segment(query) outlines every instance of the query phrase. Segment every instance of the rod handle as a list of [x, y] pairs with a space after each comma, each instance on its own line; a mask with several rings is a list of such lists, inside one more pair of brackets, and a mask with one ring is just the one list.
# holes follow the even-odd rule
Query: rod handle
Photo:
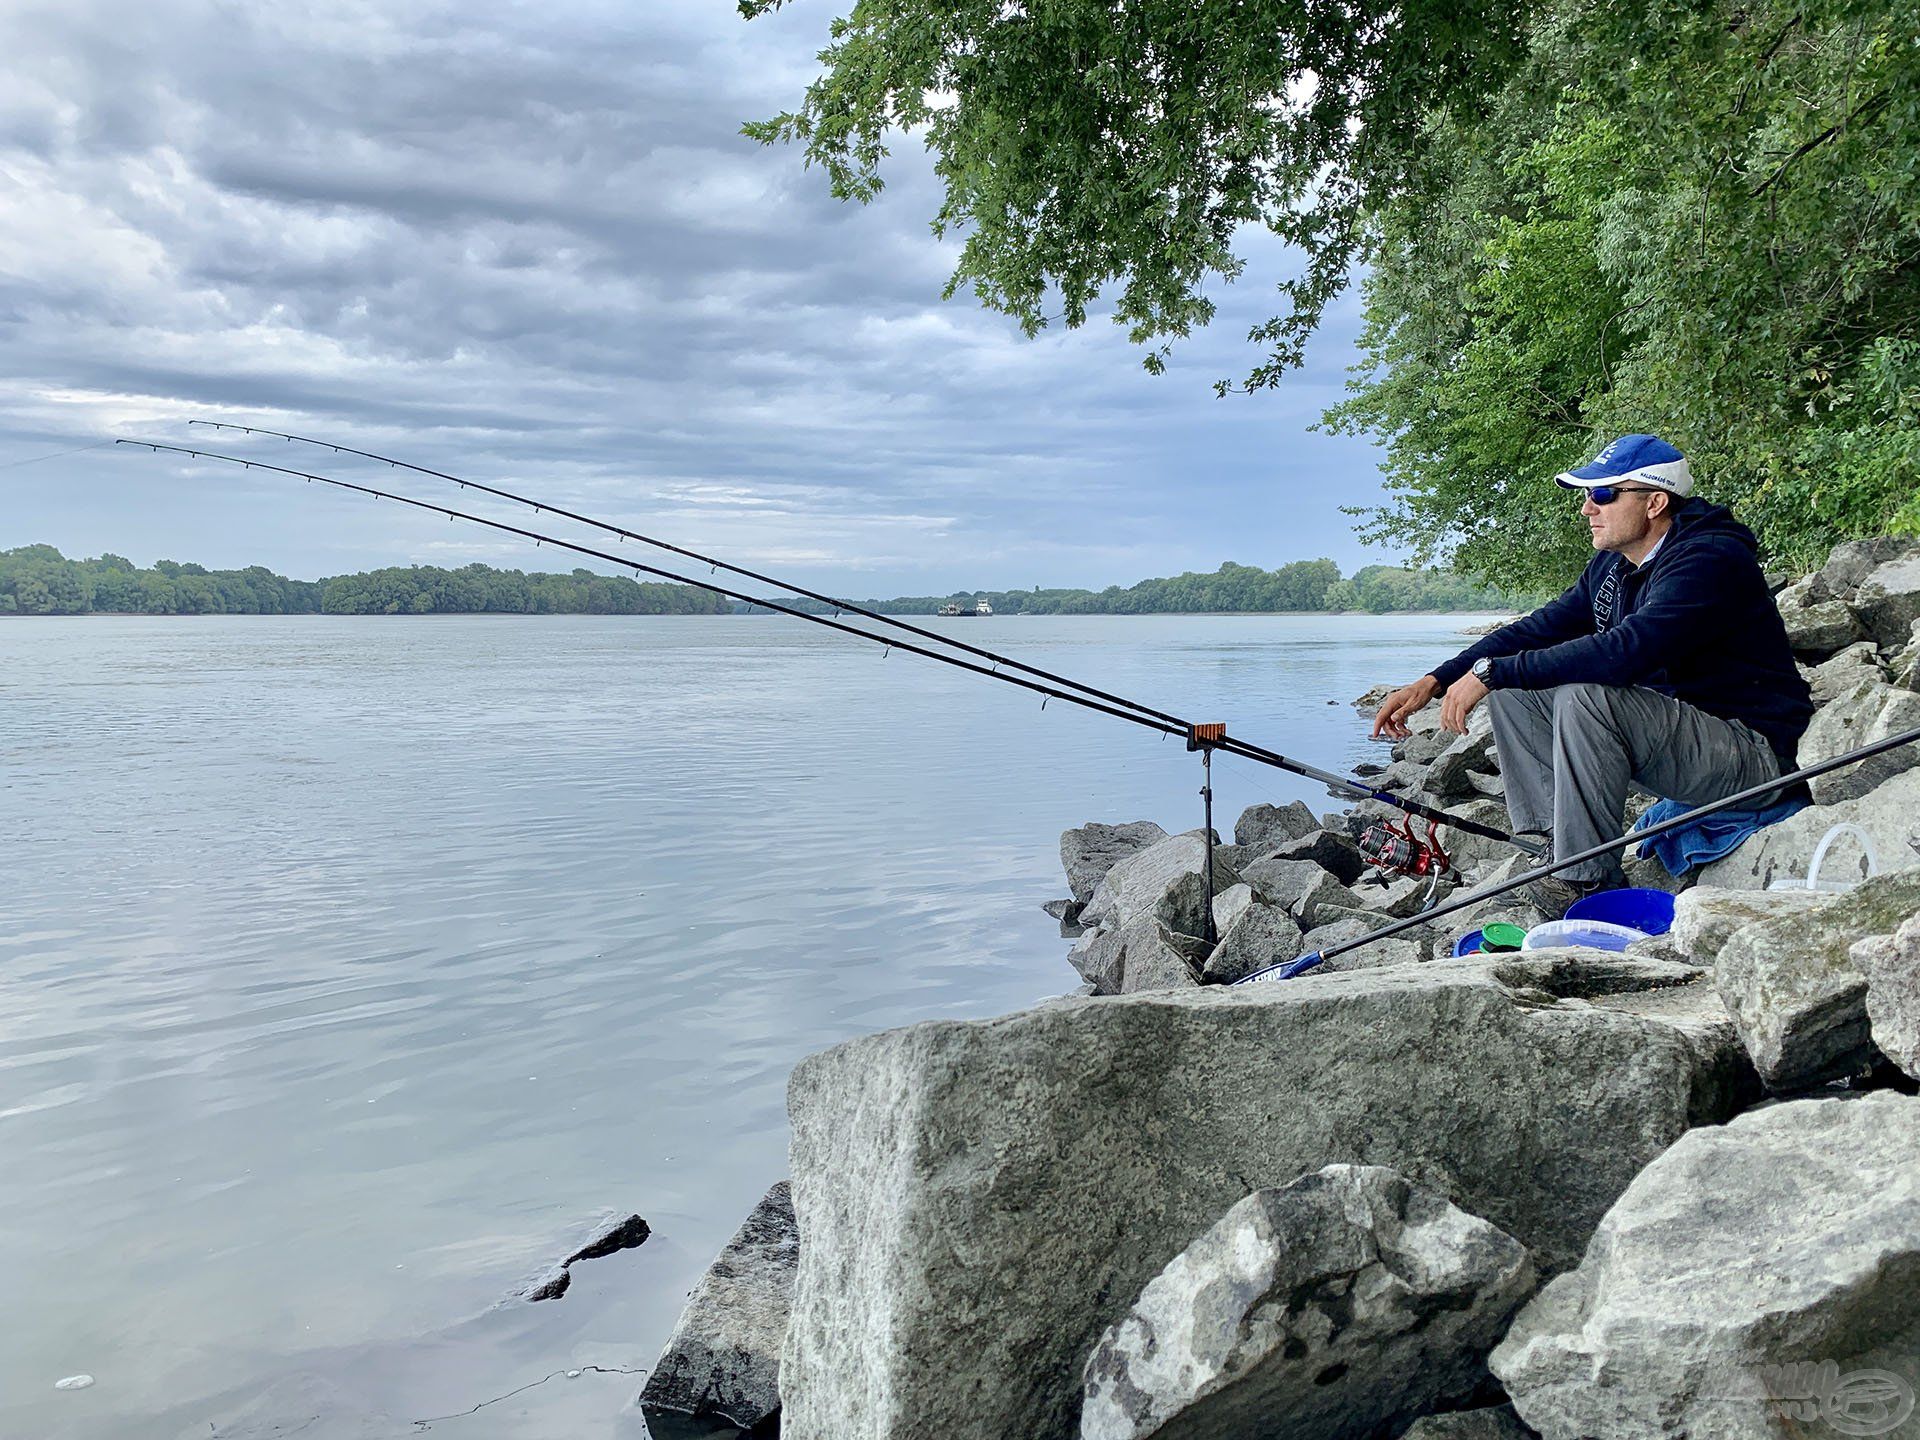
[[1236, 984], [1258, 984], [1273, 981], [1290, 979], [1316, 968], [1324, 963], [1322, 952], [1310, 952], [1292, 961], [1270, 967], [1246, 977]]

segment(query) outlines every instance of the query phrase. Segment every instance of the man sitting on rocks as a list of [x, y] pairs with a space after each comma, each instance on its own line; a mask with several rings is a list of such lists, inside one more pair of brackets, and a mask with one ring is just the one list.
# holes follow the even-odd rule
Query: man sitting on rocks
[[[1487, 697], [1512, 822], [1518, 832], [1549, 836], [1554, 853], [1566, 856], [1619, 836], [1630, 784], [1692, 806], [1717, 799], [1794, 769], [1797, 744], [1814, 710], [1809, 689], [1795, 667], [1786, 632], [1757, 562], [1755, 536], [1724, 509], [1690, 497], [1690, 467], [1678, 450], [1654, 436], [1629, 435], [1610, 443], [1591, 464], [1556, 476], [1558, 485], [1584, 493], [1582, 508], [1597, 552], [1573, 587], [1537, 611], [1495, 631], [1430, 673], [1388, 695], [1374, 717], [1373, 735], [1406, 738], [1406, 719], [1444, 691], [1442, 725], [1463, 734], [1474, 706]], [[1618, 852], [1535, 882], [1531, 898], [1552, 919], [1585, 895], [1623, 883]]]

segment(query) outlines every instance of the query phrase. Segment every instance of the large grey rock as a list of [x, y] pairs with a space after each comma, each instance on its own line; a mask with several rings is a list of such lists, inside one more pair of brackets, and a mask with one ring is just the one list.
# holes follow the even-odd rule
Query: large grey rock
[[1889, 560], [1874, 568], [1862, 581], [1852, 604], [1876, 642], [1884, 647], [1896, 647], [1906, 643], [1915, 621], [1920, 619], [1920, 553], [1910, 553], [1900, 558]]
[[1295, 981], [1052, 1004], [989, 1021], [936, 1021], [853, 1040], [800, 1062], [789, 1085], [795, 1203], [804, 1237], [782, 1383], [788, 1440], [868, 1440], [905, 1435], [1063, 1440], [1076, 1423], [1082, 1365], [1096, 1337], [1179, 1251], [1249, 1190], [1284, 1185], [1329, 1163], [1388, 1165], [1518, 1238], [1547, 1272], [1574, 1262], [1592, 1228], [1635, 1173], [1692, 1124], [1717, 1122], [1746, 1100], [1745, 1069], [1729, 1027], [1615, 1009], [1637, 987], [1669, 985], [1696, 972], [1615, 957], [1564, 954], [1305, 977]]
[[1674, 921], [1669, 934], [1673, 945], [1696, 964], [1711, 967], [1728, 939], [1739, 930], [1758, 921], [1803, 913], [1830, 903], [1834, 896], [1818, 892], [1731, 890], [1700, 885], [1676, 896]]
[[1439, 904], [1449, 898], [1456, 886], [1443, 876], [1436, 885], [1433, 877], [1386, 875], [1375, 872], [1350, 889], [1361, 908], [1398, 919], [1411, 917], [1428, 908], [1430, 903]]
[[799, 1235], [788, 1183], [783, 1181], [770, 1189], [698, 1282], [638, 1400], [649, 1421], [660, 1415], [722, 1420], [746, 1430], [766, 1423], [779, 1409], [778, 1369], [791, 1309], [793, 1280], [799, 1252]]
[[1397, 795], [1410, 796], [1423, 792], [1429, 782], [1429, 768], [1426, 764], [1409, 761], [1397, 761], [1370, 779], [1374, 789]]
[[1920, 554], [1920, 541], [1902, 537], [1883, 536], [1863, 540], [1844, 542], [1833, 549], [1816, 579], [1823, 590], [1822, 598], [1852, 599], [1863, 582], [1882, 564]]
[[1341, 913], [1362, 910], [1366, 908], [1353, 891], [1323, 870], [1319, 876], [1310, 882], [1288, 909], [1304, 929], [1310, 929]]
[[1855, 940], [1888, 931], [1920, 907], [1920, 867], [1878, 877], [1820, 907], [1755, 922], [1735, 931], [1720, 949], [1714, 968], [1716, 986], [1763, 1081], [1775, 1091], [1795, 1090], [1845, 1076], [1871, 1063], [1875, 1057], [1866, 1007], [1867, 981], [1849, 954]]
[[1915, 913], [1889, 934], [1869, 937], [1855, 943], [1850, 955], [1868, 983], [1866, 1004], [1872, 1038], [1877, 1048], [1910, 1076], [1920, 1080], [1920, 913]]
[[1826, 594], [1817, 577], [1807, 577], [1782, 591], [1775, 599], [1792, 649], [1802, 659], [1821, 659], [1863, 638], [1864, 627], [1845, 603]]
[[1920, 690], [1920, 620], [1916, 620], [1911, 630], [1909, 640], [1905, 646], [1890, 656], [1887, 669], [1892, 683], [1909, 690]]
[[1306, 836], [1279, 846], [1270, 857], [1275, 860], [1310, 860], [1344, 884], [1350, 884], [1357, 880], [1366, 867], [1366, 863], [1353, 840], [1348, 835], [1317, 827]]
[[1670, 1437], [1674, 1440], [1768, 1440], [1801, 1435], [1916, 1435], [1906, 1419], [1920, 1375], [1920, 1099], [1883, 1093], [1774, 1105], [1683, 1137], [1642, 1172], [1604, 1219], [1579, 1269], [1554, 1280], [1524, 1309], [1491, 1359], [1521, 1418], [1549, 1439]]
[[1511, 1404], [1501, 1406], [1451, 1412], [1423, 1417], [1402, 1433], [1400, 1440], [1537, 1440], [1536, 1434], [1520, 1421]]
[[1418, 765], [1430, 765], [1453, 744], [1458, 737], [1451, 732], [1440, 729], [1437, 723], [1431, 728], [1416, 731], [1394, 745], [1392, 753], [1396, 761], [1403, 761]]
[[1823, 707], [1851, 689], [1862, 679], [1887, 679], [1887, 674], [1880, 662], [1877, 649], [1870, 640], [1862, 640], [1838, 651], [1822, 663], [1803, 672], [1816, 707]]
[[1235, 845], [1245, 847], [1257, 854], [1267, 853], [1285, 843], [1304, 837], [1319, 828], [1319, 822], [1305, 802], [1295, 800], [1284, 807], [1263, 803], [1252, 806], [1243, 811], [1234, 826]]
[[1495, 769], [1494, 750], [1489, 712], [1478, 709], [1469, 721], [1467, 734], [1456, 739], [1433, 763], [1427, 774], [1425, 789], [1442, 801], [1476, 796], [1478, 792], [1469, 779], [1472, 772]]
[[[1423, 962], [1428, 954], [1423, 928], [1367, 943], [1362, 947], [1326, 959], [1322, 968], [1335, 972]], [[1334, 946], [1362, 939], [1393, 923], [1390, 919], [1370, 912], [1328, 907], [1322, 922], [1303, 934], [1298, 953], [1323, 952]]]
[[1268, 858], [1253, 862], [1243, 871], [1243, 877], [1262, 901], [1289, 909], [1328, 872], [1312, 860], [1286, 860]]
[[[1788, 819], [1759, 831], [1726, 857], [1700, 870], [1699, 884], [1723, 888], [1764, 889], [1776, 880], [1805, 879], [1813, 852], [1826, 832], [1838, 822], [1857, 823], [1872, 839], [1884, 870], [1920, 863], [1920, 847], [1915, 844], [1920, 814], [1920, 769], [1903, 771], [1864, 796], [1832, 804], [1811, 806]], [[1822, 868], [1821, 880], [1859, 880], [1866, 874], [1866, 860], [1853, 839], [1837, 840]]]
[[[1464, 870], [1499, 864], [1518, 852], [1506, 841], [1477, 836], [1457, 829], [1443, 827], [1440, 833], [1442, 843], [1456, 865]], [[1498, 798], [1449, 801], [1444, 808], [1451, 814], [1504, 832], [1512, 829], [1506, 805]], [[1424, 834], [1426, 822], [1416, 822], [1416, 833]]]
[[1168, 838], [1163, 828], [1150, 820], [1117, 825], [1095, 822], [1063, 832], [1060, 839], [1060, 855], [1073, 897], [1083, 907], [1091, 900], [1100, 883], [1117, 863]]
[[1436, 1405], [1469, 1397], [1485, 1378], [1485, 1356], [1534, 1286], [1534, 1270], [1525, 1249], [1509, 1235], [1383, 1166], [1331, 1165], [1279, 1189], [1258, 1190], [1237, 1203], [1152, 1279], [1124, 1317], [1102, 1335], [1086, 1365], [1081, 1440], [1241, 1440], [1362, 1440]]
[[[1219, 940], [1202, 967], [1201, 978], [1207, 984], [1229, 983], [1270, 965], [1294, 958], [1300, 953], [1302, 930], [1285, 908], [1258, 900], [1247, 886], [1241, 886], [1230, 892], [1235, 898], [1231, 904], [1216, 907]], [[1238, 896], [1241, 891], [1247, 892], [1243, 903]]]
[[[1207, 846], [1203, 836], [1193, 833], [1168, 838], [1121, 859], [1108, 871], [1079, 918], [1082, 925], [1092, 928], [1124, 929], [1143, 919], [1155, 919], [1180, 934], [1197, 935], [1204, 933], [1208, 903], [1205, 880]], [[1216, 852], [1213, 865], [1215, 894], [1241, 882], [1242, 877]]]
[[1105, 928], [1085, 933], [1069, 952], [1069, 962], [1094, 989], [1094, 994], [1109, 995], [1194, 987], [1199, 983], [1199, 974], [1192, 961], [1193, 954], [1205, 949], [1202, 941], [1175, 933], [1151, 915], [1138, 918], [1128, 925]]
[[[1889, 736], [1920, 727], [1920, 693], [1890, 685], [1873, 673], [1863, 677], [1815, 713], [1798, 747], [1801, 766], [1813, 765]], [[1863, 796], [1896, 775], [1920, 765], [1920, 743], [1895, 748], [1852, 765], [1813, 778], [1808, 785], [1815, 803], [1826, 805]]]

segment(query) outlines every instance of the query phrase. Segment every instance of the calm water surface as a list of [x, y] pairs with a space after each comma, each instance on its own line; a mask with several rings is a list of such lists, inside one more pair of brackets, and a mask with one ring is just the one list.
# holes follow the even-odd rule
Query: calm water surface
[[[1146, 731], [776, 618], [236, 618], [0, 621], [0, 1292], [0, 1437], [379, 1437], [421, 1433], [540, 1440], [640, 1436], [635, 1376], [598, 1371], [650, 1366], [696, 1276], [769, 1183], [785, 1175], [784, 1080], [796, 1058], [853, 1035], [932, 1017], [990, 1015], [1069, 989], [1074, 979], [1043, 901], [1062, 892], [1057, 833], [1091, 818], [1198, 825], [1198, 760]], [[1347, 701], [1377, 681], [1407, 679], [1458, 648], [1463, 617], [1008, 618], [946, 622], [970, 638], [1338, 769], [1375, 754]], [[656, 1232], [642, 1249], [578, 1267], [567, 1298], [536, 1306], [499, 1304], [604, 1210], [642, 1213]], [[1332, 804], [1310, 783], [1225, 759], [1214, 767], [1219, 823], [1265, 799]], [[93, 1388], [57, 1393], [56, 1380], [93, 1374]]]

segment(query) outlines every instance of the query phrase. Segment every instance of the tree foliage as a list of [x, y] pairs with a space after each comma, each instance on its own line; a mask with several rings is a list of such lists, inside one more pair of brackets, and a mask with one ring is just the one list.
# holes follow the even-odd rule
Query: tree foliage
[[[1298, 361], [1305, 339], [1363, 251], [1366, 214], [1402, 188], [1404, 161], [1432, 113], [1471, 108], [1521, 52], [1516, 8], [1464, 0], [1350, 0], [1342, 5], [1293, 0], [862, 0], [833, 24], [821, 74], [796, 110], [745, 127], [754, 139], [799, 142], [842, 198], [873, 199], [894, 131], [920, 131], [946, 190], [933, 230], [966, 238], [947, 294], [964, 286], [1035, 333], [1056, 307], [1068, 326], [1080, 325], [1103, 293], [1158, 370], [1167, 344], [1214, 317], [1204, 284], [1243, 273], [1234, 243], [1243, 226], [1261, 226], [1300, 250], [1303, 272], [1277, 281], [1286, 309], [1251, 337], [1269, 351], [1248, 382], [1265, 386]], [[782, 7], [787, 0], [739, 0], [748, 18]]]
[[[965, 238], [948, 293], [964, 286], [1036, 331], [1054, 312], [1077, 326], [1102, 295], [1157, 367], [1168, 343], [1213, 318], [1203, 285], [1245, 273], [1236, 245], [1255, 226], [1288, 241], [1302, 268], [1279, 281], [1284, 310], [1250, 335], [1262, 352], [1244, 385], [1276, 384], [1349, 274], [1367, 267], [1365, 362], [1330, 424], [1384, 441], [1391, 504], [1362, 515], [1365, 536], [1523, 587], [1562, 584], [1586, 553], [1583, 528], [1548, 480], [1613, 434], [1650, 430], [1687, 450], [1707, 497], [1733, 504], [1777, 558], [1807, 564], [1843, 537], [1920, 529], [1920, 51], [1911, 13], [1884, 0], [1640, 0], [1614, 6], [1550, 0], [1498, 7], [1470, 3], [1270, 0], [860, 0], [833, 27], [820, 72], [795, 111], [746, 127], [760, 141], [797, 141], [843, 197], [873, 198], [891, 139], [910, 130], [930, 146], [946, 193], [934, 229]], [[750, 17], [785, 0], [741, 0]]]
[[1364, 534], [1523, 584], [1565, 574], [1586, 549], [1571, 503], [1553, 504], [1541, 481], [1623, 431], [1659, 432], [1686, 451], [1708, 497], [1734, 506], [1777, 559], [1806, 566], [1840, 538], [1920, 528], [1920, 51], [1911, 18], [1883, 5], [1839, 4], [1653, 5], [1626, 11], [1567, 3], [1535, 20], [1529, 55], [1481, 123], [1436, 120], [1423, 154], [1433, 206], [1383, 210], [1367, 297], [1366, 357], [1350, 399], [1328, 416], [1334, 427], [1384, 436], [1393, 505], [1367, 513]]

